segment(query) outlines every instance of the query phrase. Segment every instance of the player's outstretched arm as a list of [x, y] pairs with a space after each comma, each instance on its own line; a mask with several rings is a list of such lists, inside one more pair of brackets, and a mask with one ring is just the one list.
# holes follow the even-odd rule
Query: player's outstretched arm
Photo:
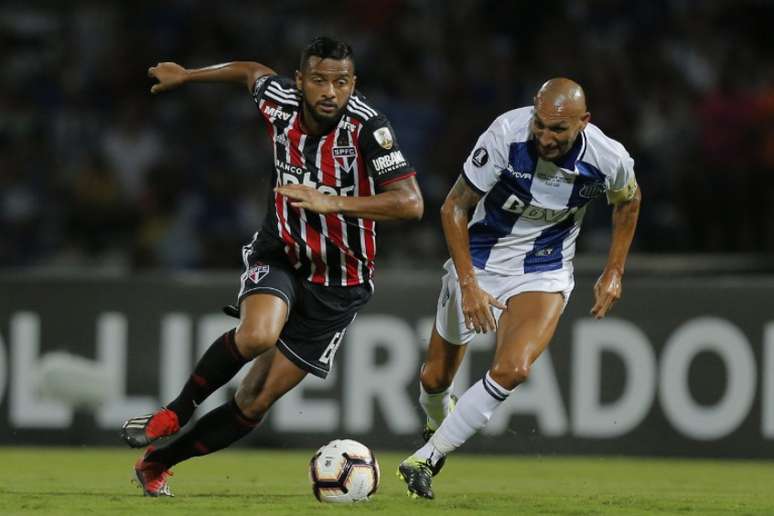
[[251, 92], [256, 79], [262, 76], [277, 74], [270, 68], [257, 62], [236, 62], [219, 64], [199, 69], [187, 69], [173, 62], [162, 62], [148, 69], [148, 76], [157, 79], [158, 83], [151, 86], [151, 93], [155, 94], [174, 89], [188, 82], [222, 82], [244, 84]]
[[591, 314], [598, 319], [602, 319], [622, 295], [622, 278], [626, 261], [637, 224], [641, 201], [641, 194], [639, 186], [633, 196], [629, 201], [620, 202], [614, 205], [612, 219], [612, 239], [606, 266], [594, 287], [595, 303], [591, 310]]
[[360, 196], [352, 197], [348, 196], [326, 195], [309, 186], [294, 184], [277, 187], [275, 191], [289, 198], [292, 206], [309, 210], [319, 213], [339, 213], [349, 216], [381, 221], [388, 220], [421, 220], [424, 208], [422, 195], [414, 175], [406, 178], [385, 185], [382, 192], [372, 196]]
[[469, 249], [469, 238], [468, 227], [470, 210], [477, 204], [481, 197], [478, 193], [468, 186], [464, 179], [460, 177], [447, 196], [441, 210], [441, 216], [444, 233], [448, 248], [457, 273], [462, 294], [462, 305], [466, 327], [478, 332], [496, 331], [496, 322], [492, 313], [491, 305], [501, 309], [506, 308], [503, 304], [479, 287], [475, 274]]

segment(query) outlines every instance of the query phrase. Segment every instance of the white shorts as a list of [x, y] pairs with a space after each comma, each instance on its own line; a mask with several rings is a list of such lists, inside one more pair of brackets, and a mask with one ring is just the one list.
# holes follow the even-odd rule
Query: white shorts
[[[574, 287], [573, 269], [564, 268], [553, 271], [528, 273], [520, 275], [506, 276], [475, 268], [476, 277], [480, 287], [505, 305], [512, 296], [525, 292], [558, 292], [563, 295], [565, 307]], [[446, 272], [442, 279], [442, 287], [437, 306], [435, 325], [440, 336], [450, 343], [462, 345], [472, 341], [476, 331], [466, 328], [461, 303], [461, 293], [457, 274], [450, 259], [444, 267]], [[492, 307], [495, 320], [499, 320], [502, 310]]]

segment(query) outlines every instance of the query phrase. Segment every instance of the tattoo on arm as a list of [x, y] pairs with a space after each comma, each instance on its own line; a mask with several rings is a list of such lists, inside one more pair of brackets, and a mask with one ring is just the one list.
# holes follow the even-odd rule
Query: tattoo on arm
[[470, 215], [470, 209], [477, 204], [481, 196], [467, 184], [464, 178], [460, 176], [448, 194], [441, 210], [441, 219], [444, 233], [449, 251], [462, 286], [476, 282], [469, 248], [469, 237], [467, 227]]
[[478, 203], [481, 197], [481, 196], [468, 185], [462, 177], [459, 177], [447, 196], [447, 202], [451, 202], [455, 208], [461, 209], [467, 211]]

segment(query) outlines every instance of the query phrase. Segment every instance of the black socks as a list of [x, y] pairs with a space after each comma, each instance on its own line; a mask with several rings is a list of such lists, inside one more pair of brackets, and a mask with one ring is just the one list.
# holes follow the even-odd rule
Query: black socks
[[240, 410], [233, 399], [203, 416], [190, 430], [171, 443], [148, 454], [144, 460], [151, 462], [157, 462], [170, 467], [189, 458], [208, 454], [227, 447], [252, 431], [260, 421], [247, 418]]
[[240, 353], [235, 342], [235, 328], [221, 336], [210, 346], [198, 362], [194, 370], [177, 398], [166, 406], [177, 414], [181, 428], [189, 421], [196, 407], [212, 393], [231, 379], [249, 359], [245, 359]]

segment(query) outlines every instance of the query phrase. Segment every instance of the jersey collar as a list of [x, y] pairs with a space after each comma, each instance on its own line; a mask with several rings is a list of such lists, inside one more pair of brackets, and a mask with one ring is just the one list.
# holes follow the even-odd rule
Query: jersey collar
[[585, 153], [587, 146], [587, 140], [584, 131], [580, 131], [579, 134], [570, 150], [563, 156], [553, 161], [554, 164], [572, 174], [579, 174], [575, 166], [577, 162], [581, 160]]

